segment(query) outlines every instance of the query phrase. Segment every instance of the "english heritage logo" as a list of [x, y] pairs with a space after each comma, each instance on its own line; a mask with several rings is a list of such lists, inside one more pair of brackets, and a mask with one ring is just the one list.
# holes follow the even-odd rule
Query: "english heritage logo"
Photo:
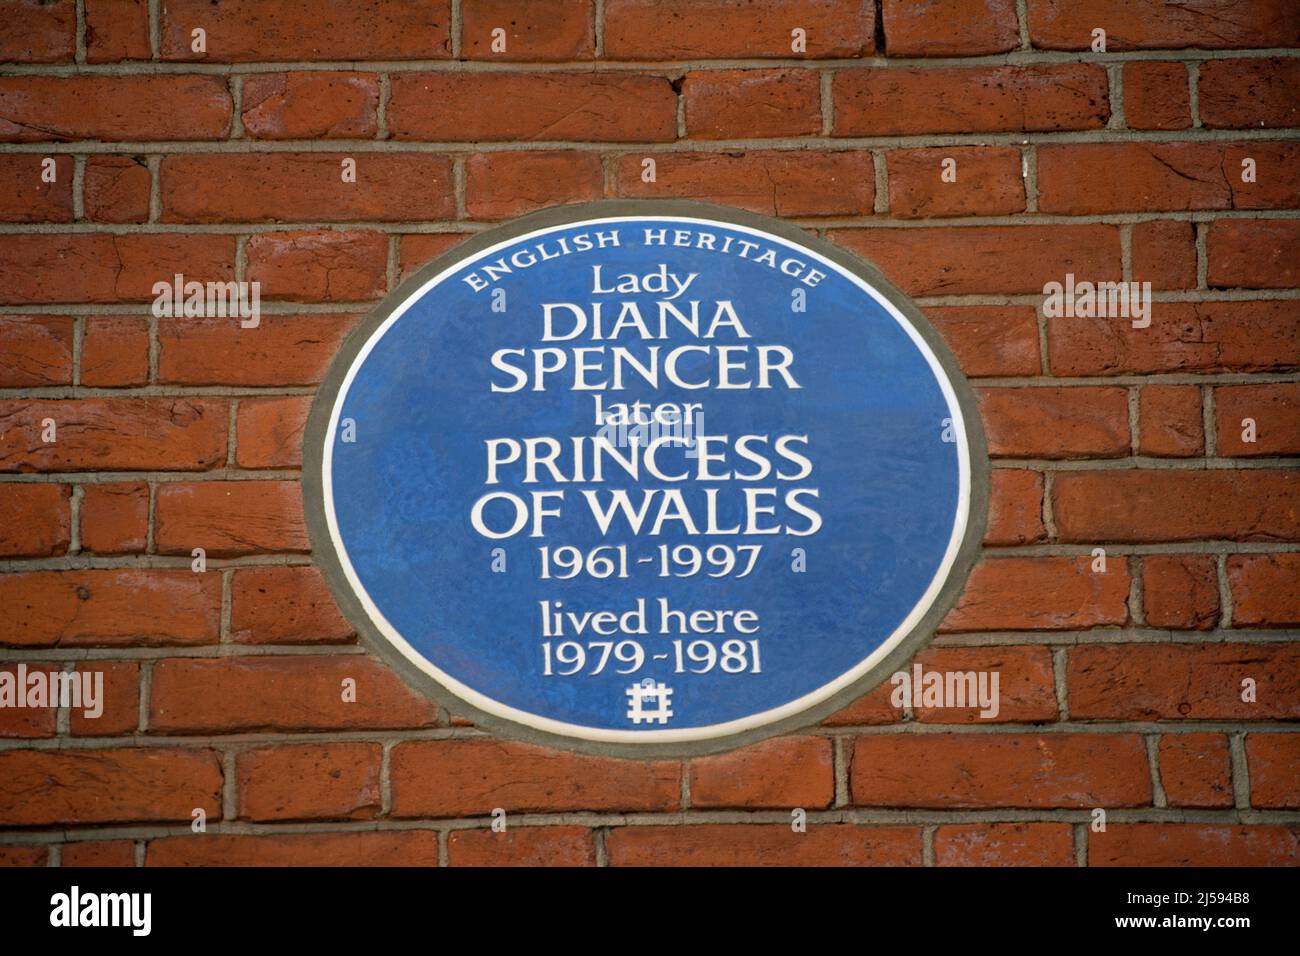
[[368, 641], [411, 681], [486, 727], [581, 750], [642, 755], [712, 752], [813, 722], [886, 679], [926, 641], [959, 592], [982, 538], [987, 502], [987, 455], [971, 392], [939, 337], [915, 308], [868, 265], [790, 225], [720, 207], [651, 200], [549, 210], [473, 238], [405, 283], [352, 335], [318, 393], [304, 442], [309, 527], [338, 601]]

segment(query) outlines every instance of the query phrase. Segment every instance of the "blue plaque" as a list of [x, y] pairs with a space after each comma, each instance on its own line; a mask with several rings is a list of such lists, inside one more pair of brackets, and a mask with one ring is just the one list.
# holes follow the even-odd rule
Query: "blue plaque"
[[919, 649], [953, 602], [979, 549], [987, 505], [987, 458], [976, 406], [953, 358], [917, 309], [863, 261], [788, 224], [698, 202], [605, 202], [546, 211], [475, 236], [404, 282], [349, 338], [318, 394], [305, 437], [304, 486], [314, 551], [341, 606], [370, 647], [454, 711], [507, 734], [588, 751], [649, 756], [711, 752], [815, 722], [880, 683]]

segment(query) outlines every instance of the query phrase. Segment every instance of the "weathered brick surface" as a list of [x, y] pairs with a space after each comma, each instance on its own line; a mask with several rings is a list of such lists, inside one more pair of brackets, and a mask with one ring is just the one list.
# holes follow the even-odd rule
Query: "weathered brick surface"
[[140, 569], [99, 569], [59, 571], [25, 571], [0, 575], [0, 596], [8, 613], [0, 623], [0, 646], [66, 646], [192, 644], [215, 642], [220, 632], [221, 584], [218, 574], [202, 575], [186, 570]]
[[1191, 555], [1162, 555], [1145, 556], [1141, 563], [1146, 621], [1150, 626], [1178, 629], [1211, 629], [1219, 623], [1220, 607], [1216, 561], [1213, 556]]
[[1219, 808], [1232, 806], [1234, 802], [1231, 780], [1231, 762], [1228, 740], [1221, 734], [1172, 734], [1161, 737], [1158, 750], [1160, 780], [1170, 807]]
[[590, 831], [581, 827], [567, 826], [510, 828], [503, 832], [494, 832], [490, 829], [458, 830], [448, 836], [448, 865], [453, 866], [485, 867], [506, 866], [594, 866], [596, 862], [595, 845]]
[[[204, 0], [175, 0], [161, 13], [161, 51], [163, 59], [225, 62], [378, 59], [424, 59], [450, 56], [450, 1], [446, 0], [329, 0], [310, 6], [260, 2], [256, 0], [230, 0], [215, 7]], [[191, 31], [201, 24], [210, 35], [205, 54], [192, 50]]]
[[241, 569], [234, 574], [232, 588], [231, 631], [232, 640], [239, 643], [267, 644], [329, 643], [348, 640], [353, 630], [339, 613], [320, 572], [310, 567], [264, 567]]
[[247, 77], [242, 84], [241, 121], [247, 134], [258, 139], [360, 139], [373, 137], [378, 129], [379, 84], [377, 76], [364, 73], [301, 73], [259, 74]]
[[[171, 659], [155, 665], [149, 726], [160, 733], [241, 732], [262, 729], [291, 730], [324, 730], [431, 726], [438, 712], [432, 704], [406, 687], [395, 674], [368, 658], [360, 656], [316, 658], [295, 656], [210, 660]], [[350, 688], [343, 685], [346, 680], [355, 684], [355, 700], [344, 700]]]
[[[1098, 128], [1104, 126], [1109, 116], [1106, 74], [1101, 67], [1090, 64], [1070, 64], [1058, 66], [961, 68], [863, 69], [836, 72], [833, 82], [835, 135], [850, 136], [957, 132], [1033, 132]], [[945, 109], [936, 114], [934, 103], [941, 98]]]
[[[404, 742], [393, 749], [391, 760], [394, 817], [488, 816], [498, 807], [509, 813], [584, 809], [611, 811], [673, 810], [680, 804], [680, 762], [620, 760], [579, 755], [530, 745], [487, 739]], [[427, 786], [428, 779], [441, 779], [445, 785], [434, 789]]]
[[934, 837], [935, 861], [937, 866], [1073, 866], [1075, 858], [1071, 828], [1067, 824], [1049, 823], [1007, 823], [1000, 824], [945, 825], [937, 828]]
[[147, 483], [138, 481], [94, 483], [83, 487], [80, 511], [81, 525], [81, 544], [84, 551], [102, 554], [138, 553], [145, 551], [148, 535], [148, 522], [150, 491]]
[[1139, 438], [1138, 449], [1141, 454], [1162, 457], [1180, 457], [1199, 456], [1205, 452], [1205, 438], [1201, 389], [1193, 385], [1150, 385], [1141, 389], [1139, 395]]
[[58, 484], [24, 484], [0, 484], [0, 556], [7, 558], [46, 557], [66, 553], [70, 540], [71, 523], [70, 486]]
[[1148, 762], [1145, 749], [1137, 735], [1111, 736], [1092, 734], [1010, 735], [930, 734], [858, 737], [853, 746], [850, 788], [853, 805], [886, 807], [1041, 807], [1146, 806], [1152, 800], [1151, 779], [1140, 770]]
[[874, 51], [873, 6], [862, 0], [756, 0], [611, 0], [605, 6], [605, 49], [608, 57], [642, 60], [717, 58], [791, 57], [791, 29], [800, 28], [806, 30], [807, 48], [807, 57], [856, 56]]
[[181, 821], [189, 824], [193, 808], [202, 808], [210, 815], [220, 815], [222, 773], [217, 754], [211, 751], [170, 748], [128, 748], [83, 750], [7, 750], [0, 753], [0, 819], [10, 826], [34, 826], [61, 823], [73, 824]]
[[1105, 573], [1092, 571], [1093, 558], [1086, 557], [1009, 557], [986, 560], [974, 568], [961, 598], [942, 624], [943, 631], [958, 631], [1067, 629], [1124, 624], [1128, 616], [1129, 573], [1125, 559], [1113, 557], [1107, 561]]
[[805, 833], [793, 833], [788, 825], [748, 825], [706, 824], [683, 827], [624, 827], [611, 832], [607, 841], [610, 865], [617, 866], [901, 866], [921, 864], [921, 831], [913, 827], [871, 827], [833, 824], [811, 828]]
[[1125, 114], [1127, 124], [1133, 129], [1154, 130], [1186, 129], [1192, 126], [1189, 74], [1184, 64], [1177, 62], [1155, 62], [1140, 61], [1126, 64], [1123, 71]]
[[1300, 851], [1300, 830], [1278, 825], [1236, 826], [1232, 825], [1150, 823], [1146, 824], [1114, 824], [1090, 842], [1088, 861], [1090, 866], [1152, 866], [1173, 867], [1202, 866], [1293, 866]]
[[[1098, 645], [1069, 650], [1067, 674], [1071, 715], [1084, 719], [1131, 720], [1230, 719], [1294, 719], [1300, 711], [1300, 648], [1293, 644], [1253, 645], [1234, 644], [1147, 646]], [[1243, 700], [1243, 680], [1248, 678], [1256, 682], [1257, 694], [1255, 701]]]

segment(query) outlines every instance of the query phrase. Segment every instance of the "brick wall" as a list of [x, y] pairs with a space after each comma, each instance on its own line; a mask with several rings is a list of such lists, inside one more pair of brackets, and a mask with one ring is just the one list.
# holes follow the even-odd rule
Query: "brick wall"
[[[0, 863], [44, 865], [246, 863], [825, 863], [1278, 864], [1300, 860], [1300, 47], [1300, 7], [1288, 0], [1091, 0], [454, 0], [0, 0], [0, 664], [103, 671], [108, 705], [98, 721], [64, 709], [0, 709]], [[489, 737], [419, 696], [357, 644], [312, 564], [299, 493], [301, 426], [315, 387], [349, 328], [411, 270], [497, 219], [599, 197], [690, 196], [788, 218], [874, 261], [939, 327], [980, 394], [994, 467], [987, 547], [959, 604], [921, 660], [927, 668], [1000, 671], [1000, 716], [893, 708], [885, 685], [817, 728], [716, 757], [647, 763], [571, 755]], [[151, 285], [174, 275], [262, 282], [263, 323], [150, 316]], [[1152, 322], [1042, 316], [1043, 285], [1066, 277], [1152, 282]], [[340, 702], [341, 678], [358, 681], [358, 702]], [[508, 812], [504, 836], [487, 829], [494, 807]], [[807, 810], [807, 833], [791, 832], [791, 808]], [[942, 159], [957, 160], [957, 183], [940, 182]], [[340, 182], [342, 159], [356, 159], [357, 182]], [[207, 571], [191, 571], [191, 548], [206, 548]], [[207, 834], [191, 833], [193, 809], [206, 810]], [[1094, 28], [1106, 29], [1107, 53], [1092, 52]], [[506, 29], [506, 51], [491, 51], [493, 28]], [[793, 29], [806, 30], [806, 52], [791, 52]], [[642, 182], [642, 159], [656, 160], [656, 181]]]

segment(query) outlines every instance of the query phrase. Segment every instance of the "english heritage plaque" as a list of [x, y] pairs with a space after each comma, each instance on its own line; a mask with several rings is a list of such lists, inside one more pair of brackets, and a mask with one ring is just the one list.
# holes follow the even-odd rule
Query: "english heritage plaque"
[[341, 607], [370, 646], [449, 709], [509, 735], [587, 751], [649, 756], [714, 752], [815, 722], [887, 679], [927, 640], [960, 591], [984, 533], [988, 459], [972, 393], [940, 338], [912, 304], [866, 263], [794, 226], [727, 208], [690, 202], [644, 201], [558, 207], [473, 236], [405, 282], [351, 335], [319, 391], [305, 434], [304, 487], [314, 550]]

